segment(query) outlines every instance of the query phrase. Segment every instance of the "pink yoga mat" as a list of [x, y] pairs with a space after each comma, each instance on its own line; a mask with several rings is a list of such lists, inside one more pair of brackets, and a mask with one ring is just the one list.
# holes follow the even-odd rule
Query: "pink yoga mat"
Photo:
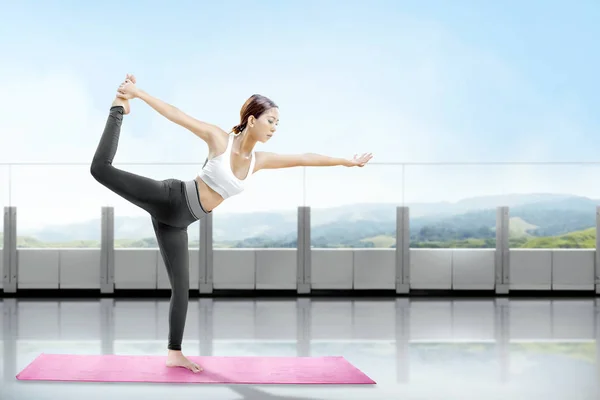
[[197, 374], [183, 368], [170, 368], [165, 366], [166, 356], [87, 355], [49, 354], [42, 353], [15, 377], [20, 380], [99, 382], [133, 382], [178, 383], [235, 384], [374, 384], [375, 382], [341, 356], [319, 357], [228, 357], [188, 356], [189, 359], [199, 364], [204, 370]]

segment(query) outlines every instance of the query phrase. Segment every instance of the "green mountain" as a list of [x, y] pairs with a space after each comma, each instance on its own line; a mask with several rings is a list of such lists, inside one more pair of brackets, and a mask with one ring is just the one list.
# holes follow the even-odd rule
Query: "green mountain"
[[[556, 237], [594, 227], [596, 206], [600, 202], [589, 198], [558, 194], [531, 194], [482, 197], [467, 199], [454, 203], [428, 203], [410, 204], [410, 234], [412, 247], [495, 247], [496, 206], [506, 205], [510, 206], [511, 228], [511, 240], [514, 246], [523, 245], [533, 238], [548, 236]], [[396, 204], [353, 204], [323, 209], [311, 209], [311, 239], [313, 247], [395, 247]], [[297, 210], [253, 213], [214, 214], [213, 227], [216, 247], [259, 247], [268, 248], [295, 247], [297, 234]], [[96, 247], [100, 239], [100, 219], [95, 219], [81, 223], [47, 227], [34, 231], [19, 233], [21, 247], [44, 247], [51, 243], [58, 247]], [[129, 247], [157, 247], [149, 217], [117, 217], [115, 219], [115, 232], [116, 246]], [[197, 247], [200, 225], [195, 223], [189, 231], [190, 247]]]
[[543, 237], [531, 238], [524, 243], [519, 247], [526, 248], [595, 248], [596, 244], [596, 228], [590, 228], [583, 230], [569, 233], [562, 235], [550, 237]]

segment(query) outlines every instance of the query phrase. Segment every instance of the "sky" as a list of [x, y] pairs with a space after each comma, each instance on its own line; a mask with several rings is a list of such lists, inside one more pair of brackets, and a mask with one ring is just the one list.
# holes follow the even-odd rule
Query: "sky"
[[[179, 1], [169, 4], [157, 1], [101, 2], [61, 1], [4, 2], [0, 16], [0, 107], [0, 158], [3, 163], [81, 163], [77, 165], [0, 165], [0, 194], [4, 203], [19, 206], [19, 222], [32, 224], [99, 217], [101, 205], [115, 205], [117, 214], [144, 215], [95, 182], [88, 169], [117, 88], [127, 73], [135, 73], [140, 88], [198, 118], [229, 129], [238, 123], [240, 107], [252, 93], [267, 95], [279, 105], [281, 121], [274, 139], [256, 149], [292, 154], [310, 152], [346, 158], [358, 153], [373, 152], [373, 163], [362, 169], [341, 167], [257, 172], [248, 191], [220, 205], [219, 212], [288, 209], [303, 205], [319, 207], [362, 202], [456, 201], [463, 198], [507, 192], [561, 192], [600, 198], [600, 188], [589, 184], [600, 177], [600, 166], [478, 166], [414, 165], [410, 163], [598, 161], [600, 117], [597, 108], [600, 90], [600, 52], [595, 51], [600, 33], [600, 4], [596, 1], [382, 1]], [[193, 179], [207, 155], [207, 146], [192, 134], [164, 119], [138, 99], [123, 124], [119, 150], [114, 160], [115, 166], [158, 179]], [[183, 163], [179, 165], [132, 166], [126, 163]]]

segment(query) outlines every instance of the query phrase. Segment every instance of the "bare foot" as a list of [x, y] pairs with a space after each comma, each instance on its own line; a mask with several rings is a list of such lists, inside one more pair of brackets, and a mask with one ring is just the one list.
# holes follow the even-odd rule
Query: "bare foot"
[[169, 351], [166, 363], [167, 367], [182, 367], [188, 369], [193, 372], [196, 373], [203, 371], [203, 369], [197, 364], [191, 361], [183, 355], [181, 351], [168, 350]]
[[[116, 97], [114, 101], [113, 102], [112, 106], [123, 106], [124, 110], [124, 114], [129, 114], [130, 110], [130, 106], [129, 101], [132, 97], [131, 96], [127, 96], [119, 92], [118, 92]], [[131, 74], [127, 74], [125, 80], [123, 84], [127, 83], [131, 83], [135, 84], [136, 82], [135, 76]]]
[[124, 110], [124, 115], [129, 114], [130, 110], [129, 100], [121, 99], [123, 98], [116, 97], [113, 102], [112, 105], [113, 106], [123, 106]]

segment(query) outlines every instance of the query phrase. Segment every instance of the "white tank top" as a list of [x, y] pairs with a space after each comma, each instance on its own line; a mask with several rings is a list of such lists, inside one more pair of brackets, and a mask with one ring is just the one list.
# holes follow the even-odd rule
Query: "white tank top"
[[246, 182], [253, 172], [255, 164], [255, 158], [254, 149], [252, 152], [250, 166], [247, 174], [244, 179], [238, 179], [233, 173], [231, 166], [231, 153], [233, 146], [234, 135], [230, 134], [227, 147], [225, 152], [209, 160], [207, 160], [199, 173], [200, 178], [211, 188], [225, 199], [238, 194], [244, 190]]

